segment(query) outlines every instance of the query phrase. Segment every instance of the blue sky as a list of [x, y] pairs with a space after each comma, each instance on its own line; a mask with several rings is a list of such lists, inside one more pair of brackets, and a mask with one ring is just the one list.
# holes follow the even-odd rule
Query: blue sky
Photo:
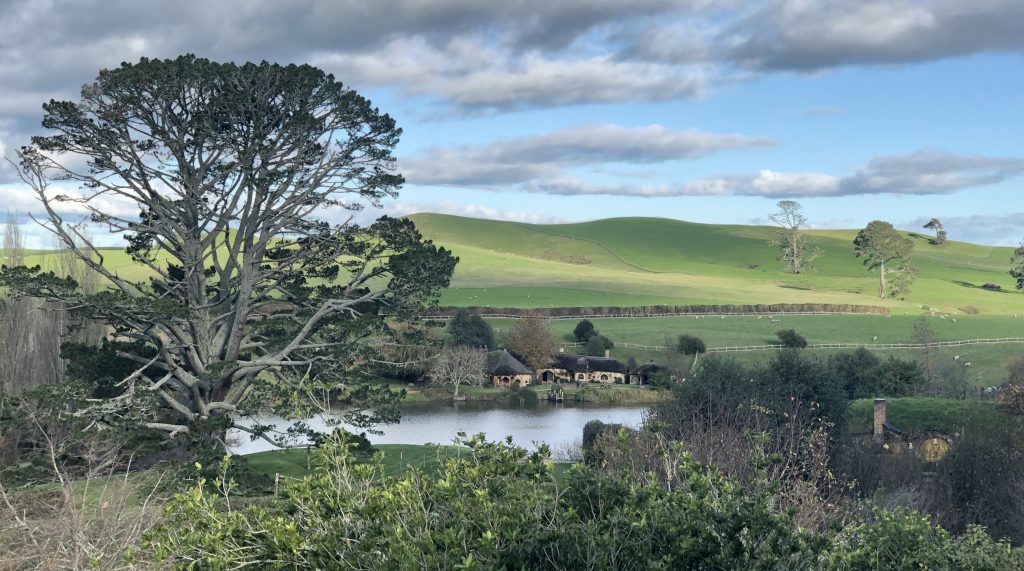
[[[0, 150], [9, 155], [39, 129], [40, 104], [50, 97], [69, 98], [100, 69], [143, 56], [168, 57], [189, 52], [215, 59], [313, 63], [328, 70], [396, 118], [404, 130], [398, 165], [408, 181], [400, 196], [384, 205], [388, 213], [431, 211], [534, 222], [587, 220], [615, 216], [660, 216], [715, 223], [763, 223], [779, 199], [798, 200], [813, 227], [858, 227], [877, 217], [910, 229], [935, 216], [944, 222], [952, 238], [1009, 246], [1024, 238], [1024, 150], [1022, 146], [1024, 75], [1024, 4], [1002, 0], [946, 1], [767, 0], [751, 2], [569, 0], [564, 2], [482, 3], [468, 0], [341, 2], [181, 2], [174, 10], [155, 2], [34, 2], [15, 0], [0, 9]], [[17, 214], [34, 211], [34, 200], [8, 167], [0, 169], [0, 194]], [[43, 233], [30, 228], [32, 238], [42, 244]]]

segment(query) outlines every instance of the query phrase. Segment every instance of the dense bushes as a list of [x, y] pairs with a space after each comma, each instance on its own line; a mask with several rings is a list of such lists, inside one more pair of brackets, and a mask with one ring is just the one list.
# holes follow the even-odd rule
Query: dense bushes
[[898, 359], [892, 356], [883, 361], [865, 348], [860, 348], [853, 351], [837, 353], [830, 357], [828, 363], [839, 378], [843, 380], [847, 396], [851, 400], [864, 398], [909, 396], [914, 394], [925, 384], [925, 371], [916, 361]]
[[168, 507], [164, 522], [150, 535], [157, 554], [180, 568], [220, 569], [256, 566], [267, 569], [698, 569], [1024, 569], [1021, 552], [994, 541], [978, 528], [957, 539], [932, 525], [928, 519], [909, 513], [876, 512], [864, 521], [850, 523], [837, 532], [810, 533], [774, 507], [772, 497], [762, 488], [745, 486], [698, 464], [685, 453], [673, 458], [674, 486], [585, 466], [574, 467], [557, 487], [543, 449], [535, 454], [505, 443], [487, 443], [479, 436], [463, 442], [471, 449], [466, 455], [446, 460], [435, 477], [413, 469], [397, 477], [384, 474], [380, 461], [356, 465], [343, 446], [327, 444], [318, 454], [318, 471], [304, 479], [283, 484], [281, 499], [238, 507], [211, 495], [203, 484], [177, 495]]

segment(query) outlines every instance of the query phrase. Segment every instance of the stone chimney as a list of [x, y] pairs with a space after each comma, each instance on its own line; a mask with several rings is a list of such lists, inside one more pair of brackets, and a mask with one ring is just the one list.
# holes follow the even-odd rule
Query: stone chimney
[[604, 357], [607, 358], [611, 357], [610, 356], [610, 350], [606, 349], [605, 349], [604, 353]]
[[882, 441], [884, 436], [884, 425], [887, 421], [886, 416], [886, 402], [884, 398], [875, 398], [874, 401], [873, 428], [873, 436], [876, 441]]

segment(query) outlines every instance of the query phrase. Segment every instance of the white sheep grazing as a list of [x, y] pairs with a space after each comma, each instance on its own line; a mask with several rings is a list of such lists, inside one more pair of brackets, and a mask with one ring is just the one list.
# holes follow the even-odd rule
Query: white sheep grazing
[[958, 355], [957, 354], [954, 358], [955, 361], [959, 360], [960, 356]]
[[968, 367], [972, 365], [971, 364], [970, 362], [966, 362], [965, 365], [966, 366]]

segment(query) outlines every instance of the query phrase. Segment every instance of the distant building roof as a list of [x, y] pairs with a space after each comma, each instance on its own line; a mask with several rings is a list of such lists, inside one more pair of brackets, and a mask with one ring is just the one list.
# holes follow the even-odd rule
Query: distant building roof
[[612, 372], [625, 374], [627, 371], [627, 367], [616, 359], [609, 357], [601, 357], [583, 356], [564, 353], [559, 353], [554, 356], [552, 367], [562, 369], [576, 373], [581, 372]]
[[664, 369], [664, 366], [660, 364], [651, 362], [637, 366], [629, 373], [639, 375], [647, 375], [655, 373]]
[[528, 374], [533, 374], [532, 370], [506, 351], [493, 351], [487, 354], [487, 372], [489, 376], [510, 376]]

